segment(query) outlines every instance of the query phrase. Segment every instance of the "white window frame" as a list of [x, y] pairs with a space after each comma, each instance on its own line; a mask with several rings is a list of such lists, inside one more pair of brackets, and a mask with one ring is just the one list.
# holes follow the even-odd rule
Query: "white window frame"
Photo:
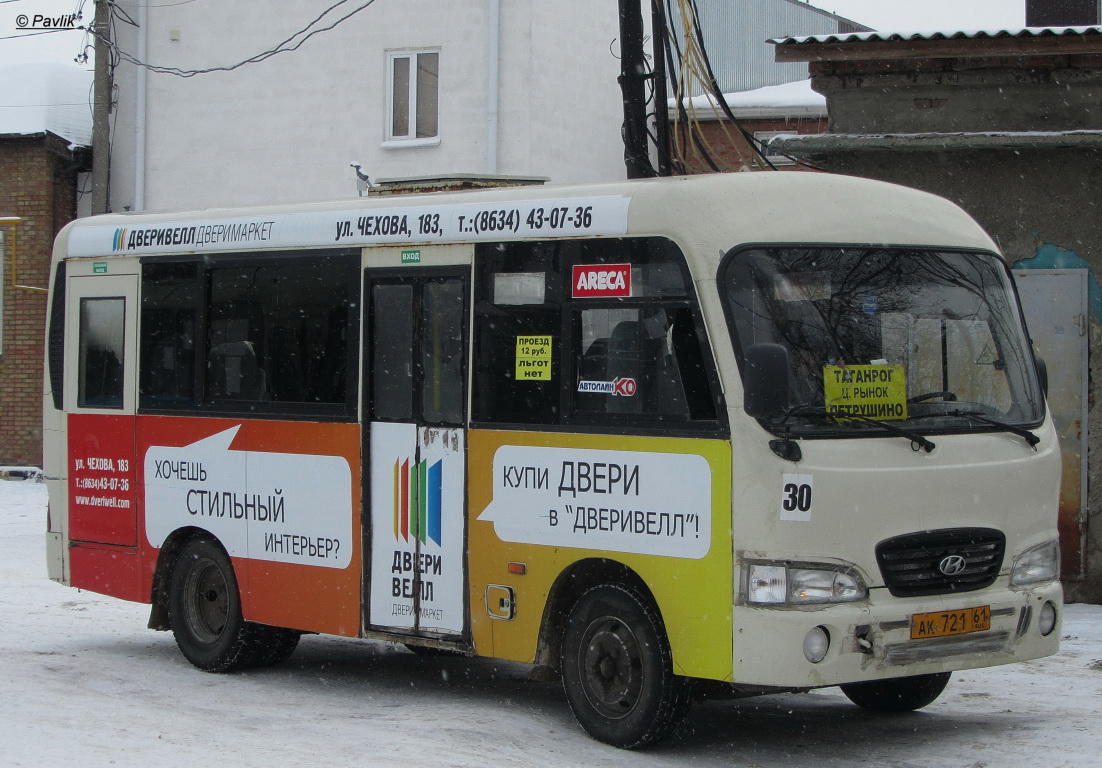
[[[441, 50], [437, 48], [419, 48], [386, 51], [386, 108], [383, 146], [400, 147], [436, 145], [440, 143], [440, 108], [439, 65]], [[417, 109], [420, 98], [418, 91], [417, 57], [425, 54], [435, 54], [438, 58], [436, 121], [437, 125], [436, 135], [429, 137], [417, 137]], [[399, 59], [408, 59], [410, 63], [409, 72], [407, 107], [407, 134], [397, 136], [393, 131], [396, 104], [394, 97], [394, 62]]]

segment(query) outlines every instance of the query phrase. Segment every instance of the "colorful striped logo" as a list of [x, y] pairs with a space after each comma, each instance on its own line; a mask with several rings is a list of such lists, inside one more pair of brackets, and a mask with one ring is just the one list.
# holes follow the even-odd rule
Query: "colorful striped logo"
[[411, 464], [409, 459], [399, 460], [394, 463], [394, 530], [396, 539], [404, 541], [417, 540], [424, 544], [430, 540], [438, 546], [442, 545], [441, 524], [442, 460], [430, 465], [425, 461]]
[[125, 249], [127, 230], [124, 228], [117, 228], [114, 236], [113, 245], [113, 251], [119, 251]]

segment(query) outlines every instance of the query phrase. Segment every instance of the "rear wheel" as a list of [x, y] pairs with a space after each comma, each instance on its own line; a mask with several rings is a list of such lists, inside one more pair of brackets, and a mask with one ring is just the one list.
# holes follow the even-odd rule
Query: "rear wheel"
[[840, 685], [842, 692], [855, 704], [868, 710], [884, 712], [904, 712], [913, 711], [924, 707], [936, 700], [948, 684], [951, 673], [946, 672], [918, 676]]
[[[195, 538], [184, 544], [172, 569], [169, 590], [169, 622], [178, 646], [185, 657], [195, 666], [205, 671], [226, 672], [254, 665], [260, 661], [266, 627], [245, 622], [242, 617], [237, 583], [231, 562], [221, 546], [207, 538]], [[286, 659], [287, 651], [279, 660]]]
[[688, 681], [672, 673], [672, 656], [661, 620], [654, 608], [634, 589], [619, 585], [605, 585], [588, 590], [576, 603], [567, 622], [562, 645], [561, 666], [564, 688], [569, 705], [580, 724], [595, 739], [621, 748], [637, 748], [656, 743], [668, 737], [686, 715], [691, 700]]

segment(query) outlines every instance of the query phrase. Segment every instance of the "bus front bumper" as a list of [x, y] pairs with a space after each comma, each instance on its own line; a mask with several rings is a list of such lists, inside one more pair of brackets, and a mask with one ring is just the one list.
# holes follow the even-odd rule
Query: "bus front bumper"
[[[963, 594], [904, 599], [890, 597], [884, 589], [873, 590], [866, 602], [800, 608], [735, 605], [733, 613], [734, 684], [805, 688], [986, 667], [1049, 656], [1058, 650], [1063, 603], [1060, 582], [1051, 582], [1023, 590], [991, 589]], [[990, 628], [982, 630], [943, 626], [933, 618], [933, 637], [913, 637], [912, 626], [924, 618], [970, 611], [989, 607]], [[804, 646], [812, 632], [811, 645], [822, 648], [824, 636], [827, 645], [820, 661], [808, 660]], [[1052, 627], [1043, 626], [1042, 615], [1049, 618], [1055, 612]], [[938, 634], [952, 628], [953, 634]]]

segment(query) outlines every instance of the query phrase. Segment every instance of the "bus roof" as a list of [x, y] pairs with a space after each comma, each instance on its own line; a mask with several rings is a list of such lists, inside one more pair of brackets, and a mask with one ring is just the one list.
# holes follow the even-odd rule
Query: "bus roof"
[[997, 250], [996, 246], [969, 215], [950, 201], [921, 191], [877, 181], [830, 174], [785, 172], [716, 174], [585, 185], [555, 185], [365, 198], [272, 206], [175, 212], [110, 214], [72, 221], [58, 236], [54, 258], [124, 255], [179, 254], [317, 247], [342, 247], [378, 244], [419, 246], [445, 242], [496, 241], [528, 238], [662, 235], [698, 252], [718, 255], [738, 245], [777, 243], [932, 246]]

